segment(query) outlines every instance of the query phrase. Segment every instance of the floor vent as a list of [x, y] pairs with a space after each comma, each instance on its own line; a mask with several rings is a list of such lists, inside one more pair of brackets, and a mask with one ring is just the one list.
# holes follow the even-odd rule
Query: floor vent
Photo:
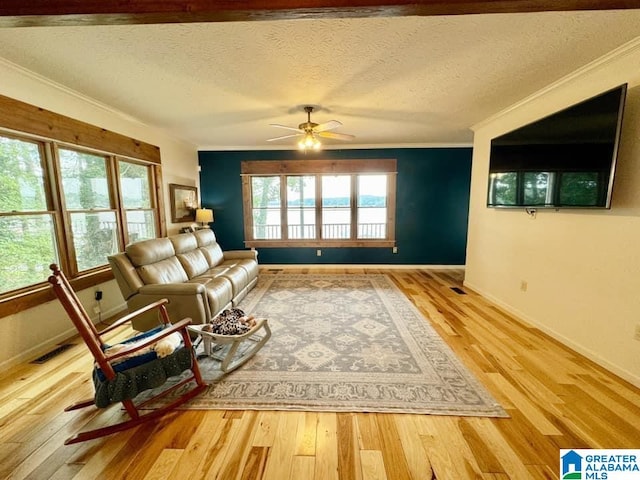
[[452, 290], [458, 294], [462, 295], [466, 295], [466, 292], [460, 288], [458, 287], [450, 287], [451, 289]]
[[58, 355], [74, 345], [73, 343], [68, 343], [66, 344], [62, 344], [57, 347], [51, 351], [35, 359], [30, 363], [37, 364], [42, 364], [46, 362], [52, 358]]

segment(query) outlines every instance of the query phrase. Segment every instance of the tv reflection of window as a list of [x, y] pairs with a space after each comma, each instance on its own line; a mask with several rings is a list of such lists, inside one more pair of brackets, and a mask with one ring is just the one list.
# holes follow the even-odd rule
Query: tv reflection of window
[[603, 188], [600, 172], [563, 172], [560, 181], [558, 204], [567, 206], [580, 205], [598, 206], [603, 200], [601, 199], [606, 193]]
[[597, 206], [602, 204], [605, 200], [607, 189], [607, 172], [595, 171], [551, 171], [547, 172], [531, 171], [512, 171], [510, 172], [495, 172], [490, 175], [489, 188], [489, 206], [536, 206], [540, 207], [581, 206]]
[[529, 205], [536, 206], [551, 205], [553, 202], [553, 187], [555, 176], [555, 172], [524, 172], [523, 177], [523, 203]]
[[489, 193], [489, 205], [498, 205], [513, 206], [517, 205], [517, 184], [518, 176], [517, 172], [499, 172], [490, 174]]

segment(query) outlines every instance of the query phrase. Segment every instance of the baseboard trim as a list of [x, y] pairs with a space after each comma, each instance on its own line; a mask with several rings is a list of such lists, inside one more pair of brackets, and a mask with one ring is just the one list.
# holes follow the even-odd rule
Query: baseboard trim
[[416, 265], [394, 264], [267, 264], [261, 263], [259, 268], [274, 269], [285, 269], [289, 268], [294, 269], [304, 268], [325, 269], [334, 269], [338, 268], [353, 269], [422, 269], [433, 270], [464, 269], [466, 265]]
[[[27, 363], [45, 354], [61, 344], [66, 343], [71, 339], [77, 335], [76, 328], [70, 327], [57, 335], [26, 350], [15, 356], [0, 362], [0, 374], [22, 363]], [[126, 303], [112, 308], [102, 313], [102, 320], [115, 315], [126, 309]], [[99, 319], [97, 315], [91, 318], [94, 323], [99, 323]], [[79, 338], [77, 342], [82, 342]]]
[[65, 342], [77, 334], [77, 332], [73, 327], [48, 340], [32, 347], [11, 358], [7, 359], [0, 363], [0, 373], [7, 371], [9, 369], [22, 363], [27, 363], [40, 356], [43, 355], [57, 346]]
[[489, 300], [516, 318], [516, 320], [526, 325], [537, 328], [544, 333], [579, 354], [583, 356], [635, 386], [640, 389], [640, 378], [632, 373], [610, 362], [591, 350], [575, 342], [508, 304], [468, 282], [464, 280], [463, 285], [467, 288]]

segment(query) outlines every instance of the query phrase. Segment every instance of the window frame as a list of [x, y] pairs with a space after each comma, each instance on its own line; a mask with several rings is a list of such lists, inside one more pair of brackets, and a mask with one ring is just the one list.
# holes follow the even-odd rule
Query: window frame
[[[154, 212], [155, 232], [158, 237], [166, 235], [160, 152], [158, 147], [28, 104], [0, 95], [0, 136], [38, 144], [41, 161], [44, 172], [43, 179], [47, 205], [47, 212], [29, 212], [30, 214], [41, 213], [52, 215], [60, 266], [66, 273], [74, 289], [81, 290], [114, 279], [113, 274], [108, 264], [81, 271], [77, 270], [70, 221], [70, 210], [66, 210], [61, 185], [61, 173], [57, 149], [61, 148], [104, 157], [106, 161], [111, 211], [115, 211], [118, 231], [118, 251], [122, 250], [129, 241], [126, 225], [126, 215], [120, 187], [119, 162], [123, 161], [142, 165], [148, 168], [152, 208]], [[45, 276], [41, 282], [6, 292], [0, 293], [0, 317], [14, 314], [54, 299], [55, 297]], [[1, 215], [15, 215], [13, 211]]]
[[[139, 212], [148, 212], [150, 211], [154, 213], [155, 233], [157, 238], [165, 234], [161, 234], [163, 217], [160, 216], [158, 212], [161, 203], [161, 199], [158, 193], [161, 189], [162, 182], [160, 176], [156, 177], [156, 167], [148, 163], [134, 159], [130, 159], [120, 156], [116, 156], [114, 167], [115, 167], [115, 176], [117, 183], [116, 187], [117, 191], [117, 200], [120, 207], [118, 213], [122, 218], [124, 244], [127, 245], [136, 241], [143, 240], [146, 238], [132, 240], [128, 226], [128, 213], [136, 211]], [[142, 166], [147, 169], [147, 179], [149, 187], [149, 207], [129, 208], [125, 204], [122, 185], [121, 168], [121, 163], [127, 163]]]
[[[396, 247], [395, 230], [397, 159], [370, 159], [336, 160], [324, 160], [246, 161], [241, 162], [241, 171], [243, 206], [243, 218], [245, 239], [244, 243], [247, 248], [308, 247]], [[357, 183], [358, 175], [383, 174], [387, 176], [386, 237], [382, 239], [359, 239], [357, 226], [358, 218], [357, 198], [358, 194]], [[324, 239], [320, 237], [322, 226], [322, 177], [329, 175], [351, 175], [350, 207], [351, 230], [349, 239]], [[315, 207], [317, 239], [288, 239], [286, 184], [287, 176], [315, 176], [316, 189]], [[253, 226], [252, 179], [257, 176], [280, 176], [281, 239], [260, 240], [254, 238]]]

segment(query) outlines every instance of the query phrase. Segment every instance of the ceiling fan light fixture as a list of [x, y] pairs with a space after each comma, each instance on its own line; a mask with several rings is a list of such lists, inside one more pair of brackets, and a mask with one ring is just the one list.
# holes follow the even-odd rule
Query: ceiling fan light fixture
[[312, 122], [310, 117], [311, 113], [315, 108], [311, 106], [305, 106], [304, 110], [307, 114], [307, 121], [299, 124], [298, 128], [279, 124], [269, 124], [272, 126], [296, 132], [297, 133], [266, 139], [270, 142], [293, 137], [303, 136], [298, 143], [298, 148], [302, 151], [313, 150], [317, 151], [321, 149], [322, 145], [318, 137], [349, 141], [355, 139], [354, 135], [332, 132], [330, 131], [342, 125], [342, 123], [336, 120], [331, 120], [320, 124]]
[[299, 142], [298, 145], [299, 149], [305, 151], [311, 149], [315, 150], [319, 150], [321, 146], [321, 143], [315, 136], [312, 132], [307, 132], [304, 136]]

